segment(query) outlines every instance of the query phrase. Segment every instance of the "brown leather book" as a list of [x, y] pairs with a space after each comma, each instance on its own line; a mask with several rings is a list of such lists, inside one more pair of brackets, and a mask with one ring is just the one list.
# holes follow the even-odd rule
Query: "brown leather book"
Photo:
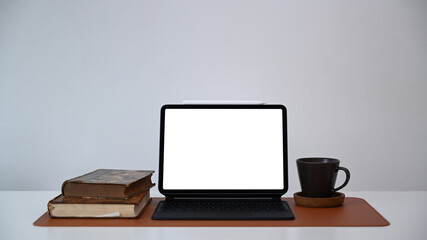
[[49, 215], [54, 218], [137, 218], [148, 204], [151, 200], [149, 191], [146, 191], [125, 200], [115, 199], [97, 199], [79, 198], [67, 197], [60, 195], [48, 202], [48, 209]]
[[69, 197], [89, 198], [108, 199], [127, 199], [147, 190], [154, 186], [152, 182], [151, 177], [154, 171], [148, 170], [128, 170], [106, 169], [99, 169], [78, 177], [67, 180], [62, 184], [62, 195]]

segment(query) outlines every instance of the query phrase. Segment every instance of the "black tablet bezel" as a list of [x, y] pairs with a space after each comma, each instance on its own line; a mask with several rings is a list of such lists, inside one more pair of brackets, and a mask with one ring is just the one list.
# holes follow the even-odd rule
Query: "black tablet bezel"
[[[160, 193], [168, 197], [279, 197], [286, 193], [288, 189], [288, 151], [287, 147], [288, 143], [287, 138], [287, 111], [285, 106], [277, 104], [247, 105], [240, 104], [236, 105], [226, 104], [228, 105], [218, 104], [168, 104], [161, 107], [160, 126], [159, 167], [158, 190], [159, 188]], [[283, 189], [270, 189], [272, 190], [264, 189], [253, 189], [247, 190], [235, 189], [195, 190], [191, 189], [169, 190], [163, 188], [163, 162], [164, 138], [165, 116], [166, 109], [278, 109], [282, 110], [283, 128], [283, 157], [284, 185]]]

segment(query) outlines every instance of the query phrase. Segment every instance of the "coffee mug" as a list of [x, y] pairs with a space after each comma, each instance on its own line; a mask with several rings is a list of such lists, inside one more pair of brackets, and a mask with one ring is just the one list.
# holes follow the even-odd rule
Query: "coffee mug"
[[[350, 177], [350, 173], [348, 169], [344, 167], [339, 166], [340, 160], [332, 158], [327, 158], [311, 157], [309, 158], [301, 158], [296, 160], [298, 172], [301, 188], [301, 195], [307, 197], [313, 197], [318, 198], [327, 197], [331, 197], [333, 193], [341, 189], [347, 185], [349, 181]], [[345, 172], [346, 176], [345, 182], [337, 188], [335, 188], [335, 184], [337, 176], [339, 170], [343, 170]]]

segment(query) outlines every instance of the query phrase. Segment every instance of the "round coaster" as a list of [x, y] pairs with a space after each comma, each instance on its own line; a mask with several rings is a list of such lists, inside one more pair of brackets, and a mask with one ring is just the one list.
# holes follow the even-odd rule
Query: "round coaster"
[[301, 196], [301, 192], [296, 192], [298, 193], [294, 193], [294, 199], [296, 204], [302, 206], [307, 207], [320, 208], [335, 207], [340, 206], [344, 203], [345, 196], [343, 193], [337, 192], [333, 193], [332, 197], [326, 198], [313, 198]]

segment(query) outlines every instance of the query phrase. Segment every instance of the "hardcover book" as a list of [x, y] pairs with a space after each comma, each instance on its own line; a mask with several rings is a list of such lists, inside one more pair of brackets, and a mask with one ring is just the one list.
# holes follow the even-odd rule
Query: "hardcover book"
[[130, 198], [125, 200], [117, 199], [94, 199], [66, 197], [64, 195], [60, 195], [48, 202], [48, 211], [50, 216], [54, 218], [137, 218], [148, 204], [151, 200], [149, 191], [145, 191]]
[[148, 170], [127, 170], [105, 169], [99, 169], [78, 177], [67, 180], [62, 184], [62, 194], [66, 197], [91, 198], [106, 199], [122, 199], [122, 200], [130, 198], [149, 189], [154, 186], [151, 177], [154, 171]]

